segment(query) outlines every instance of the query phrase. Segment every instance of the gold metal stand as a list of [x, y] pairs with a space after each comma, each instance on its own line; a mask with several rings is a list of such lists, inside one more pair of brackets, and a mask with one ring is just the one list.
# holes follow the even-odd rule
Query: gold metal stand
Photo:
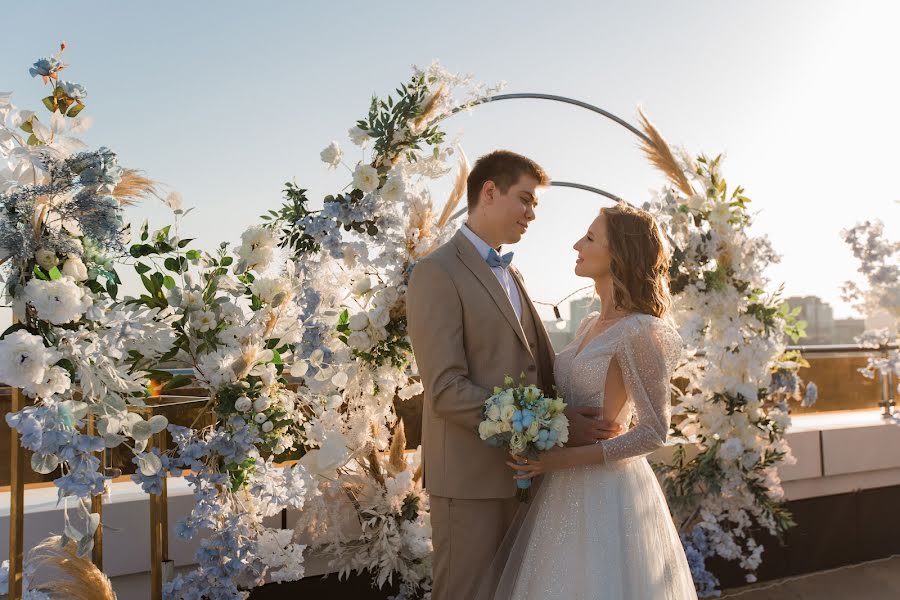
[[[16, 429], [11, 428], [10, 445], [11, 470], [10, 475], [10, 518], [9, 541], [9, 587], [8, 595], [11, 600], [21, 600], [23, 592], [23, 547], [24, 525], [24, 450], [20, 445], [19, 435]], [[23, 409], [24, 399], [20, 390], [12, 387], [11, 406], [11, 412], [17, 412]]]

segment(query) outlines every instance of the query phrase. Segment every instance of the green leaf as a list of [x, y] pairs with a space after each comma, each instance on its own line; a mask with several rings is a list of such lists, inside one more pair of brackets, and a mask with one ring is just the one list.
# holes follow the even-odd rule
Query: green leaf
[[55, 112], [57, 109], [57, 105], [55, 96], [51, 95], [41, 99], [46, 108], [51, 112]]
[[61, 278], [61, 273], [57, 267], [53, 267], [49, 272], [50, 278], [52, 280], [57, 280]]
[[118, 286], [113, 281], [109, 280], [106, 285], [106, 289], [112, 299], [116, 300], [117, 295], [118, 291]]
[[193, 238], [189, 238], [187, 239], [183, 239], [178, 242], [177, 246], [179, 249], [183, 248], [188, 245], [192, 240], [193, 242]]
[[189, 250], [186, 254], [186, 257], [190, 260], [198, 260], [200, 257], [200, 251], [195, 249], [191, 249], [193, 250]]
[[167, 392], [178, 388], [183, 387], [191, 383], [193, 379], [189, 376], [183, 375], [176, 375], [166, 382], [162, 388], [162, 392]]
[[223, 266], [230, 266], [233, 262], [233, 257], [229, 256], [227, 256], [222, 259], [220, 264]]
[[85, 107], [85, 104], [76, 103], [66, 114], [67, 117], [73, 118], [79, 114]]
[[136, 270], [138, 274], [143, 274], [151, 270], [151, 267], [143, 263], [138, 262], [135, 266], [135, 270]]
[[176, 283], [174, 279], [170, 276], [166, 275], [164, 278], [163, 283], [165, 287], [169, 289], [173, 289], [176, 287]]
[[45, 281], [49, 280], [49, 278], [43, 271], [39, 266], [35, 265], [33, 271], [34, 275], [40, 279]]

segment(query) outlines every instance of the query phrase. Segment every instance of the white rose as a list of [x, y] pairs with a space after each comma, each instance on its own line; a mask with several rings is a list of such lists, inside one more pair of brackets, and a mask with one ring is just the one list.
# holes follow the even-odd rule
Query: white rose
[[390, 311], [383, 307], [377, 307], [370, 311], [369, 312], [369, 321], [377, 327], [386, 327], [390, 321]]
[[388, 178], [385, 184], [380, 191], [380, 195], [385, 201], [393, 203], [398, 202], [402, 199], [406, 191], [406, 185], [404, 180], [401, 177], [393, 176]]
[[343, 156], [343, 152], [336, 141], [332, 141], [326, 148], [321, 151], [320, 156], [321, 160], [327, 164], [330, 169], [335, 169], [340, 163]]
[[289, 289], [289, 284], [284, 278], [260, 277], [253, 281], [251, 288], [256, 295], [265, 303], [271, 304], [278, 294], [286, 293]]
[[38, 249], [35, 253], [35, 260], [42, 268], [48, 271], [55, 267], [59, 264], [59, 260], [55, 252], [55, 251], [47, 249]]
[[352, 291], [354, 295], [360, 296], [364, 294], [370, 290], [372, 286], [372, 282], [369, 276], [365, 276], [355, 282], [353, 286]]
[[362, 312], [354, 315], [350, 317], [349, 322], [349, 326], [352, 331], [361, 331], [367, 328], [369, 324], [369, 319], [366, 313]]
[[524, 433], [518, 432], [513, 432], [510, 441], [510, 449], [515, 453], [520, 453], [524, 451], [526, 447], [527, 440]]
[[353, 177], [353, 186], [358, 189], [366, 193], [369, 193], [377, 189], [380, 182], [377, 170], [373, 167], [367, 164], [360, 163], [356, 168]]
[[196, 290], [185, 290], [181, 296], [181, 306], [187, 310], [197, 309], [202, 307], [204, 304], [203, 298], [201, 292]]
[[262, 395], [253, 402], [253, 407], [255, 411], [260, 413], [266, 410], [271, 404], [271, 400], [267, 395]]
[[516, 409], [513, 404], [503, 404], [500, 409], [500, 420], [507, 423], [511, 422]]
[[39, 318], [57, 325], [79, 320], [93, 304], [91, 296], [87, 294], [85, 289], [77, 285], [74, 279], [66, 275], [58, 279], [48, 281], [37, 279], [32, 279], [25, 285], [25, 300], [33, 305]]
[[241, 412], [245, 412], [251, 408], [252, 402], [249, 398], [245, 396], [240, 396], [235, 402], [234, 406], [237, 411]]
[[515, 401], [514, 395], [512, 390], [506, 389], [501, 393], [500, 398], [501, 405], [506, 406], [513, 405]]
[[493, 434], [491, 433], [492, 429], [492, 423], [489, 421], [482, 421], [479, 425], [478, 432], [479, 430], [479, 435], [482, 440], [486, 440], [490, 438]]
[[348, 345], [352, 348], [361, 351], [368, 350], [372, 344], [370, 339], [367, 333], [363, 331], [353, 331], [348, 338]]
[[393, 306], [399, 299], [399, 293], [395, 287], [386, 287], [378, 293], [377, 303], [382, 306]]
[[62, 269], [62, 274], [72, 277], [75, 281], [85, 281], [88, 277], [87, 268], [79, 257], [73, 254], [69, 254], [65, 263]]
[[728, 439], [718, 447], [717, 455], [720, 460], [727, 461], [732, 461], [743, 455], [744, 449], [743, 445], [740, 439], [736, 437], [733, 437]]
[[353, 126], [348, 130], [348, 134], [352, 143], [358, 146], [364, 146], [369, 142], [370, 137], [367, 131], [362, 129], [357, 126]]
[[550, 424], [550, 429], [554, 431], [557, 435], [557, 442], [564, 445], [568, 440], [568, 420], [562, 413], [552, 418]]
[[216, 323], [214, 313], [211, 311], [201, 310], [194, 313], [193, 320], [193, 326], [200, 332], [204, 332], [208, 331], [214, 327]]
[[526, 433], [529, 439], [535, 439], [537, 436], [540, 429], [540, 423], [538, 420], [534, 420], [530, 425], [526, 431]]
[[501, 413], [500, 407], [496, 404], [491, 404], [487, 412], [486, 417], [493, 421], [499, 421]]

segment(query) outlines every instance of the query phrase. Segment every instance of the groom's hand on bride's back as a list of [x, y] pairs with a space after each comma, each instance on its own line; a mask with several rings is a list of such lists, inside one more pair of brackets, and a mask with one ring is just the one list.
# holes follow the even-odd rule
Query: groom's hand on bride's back
[[592, 444], [615, 437], [623, 433], [624, 428], [611, 421], [602, 420], [602, 408], [569, 406], [564, 411], [569, 423], [569, 438], [567, 446], [580, 446]]

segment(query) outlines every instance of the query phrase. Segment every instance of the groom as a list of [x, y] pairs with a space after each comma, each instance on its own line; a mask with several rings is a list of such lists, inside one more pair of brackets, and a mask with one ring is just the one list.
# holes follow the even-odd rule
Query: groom
[[[425, 485], [430, 496], [434, 551], [433, 562], [433, 600], [468, 600], [476, 594], [519, 505], [506, 451], [488, 446], [477, 434], [484, 402], [508, 374], [517, 380], [520, 374], [550, 395], [553, 391], [553, 352], [548, 335], [524, 287], [520, 273], [511, 265], [512, 253], [503, 253], [500, 246], [517, 243], [535, 218], [538, 189], [550, 184], [546, 173], [537, 163], [514, 152], [499, 150], [479, 158], [467, 179], [468, 219], [451, 240], [420, 261], [413, 270], [407, 293], [408, 328], [424, 389], [422, 437]], [[566, 413], [570, 421], [570, 445], [583, 445], [613, 436], [615, 425], [597, 420], [599, 409], [569, 407]]]

